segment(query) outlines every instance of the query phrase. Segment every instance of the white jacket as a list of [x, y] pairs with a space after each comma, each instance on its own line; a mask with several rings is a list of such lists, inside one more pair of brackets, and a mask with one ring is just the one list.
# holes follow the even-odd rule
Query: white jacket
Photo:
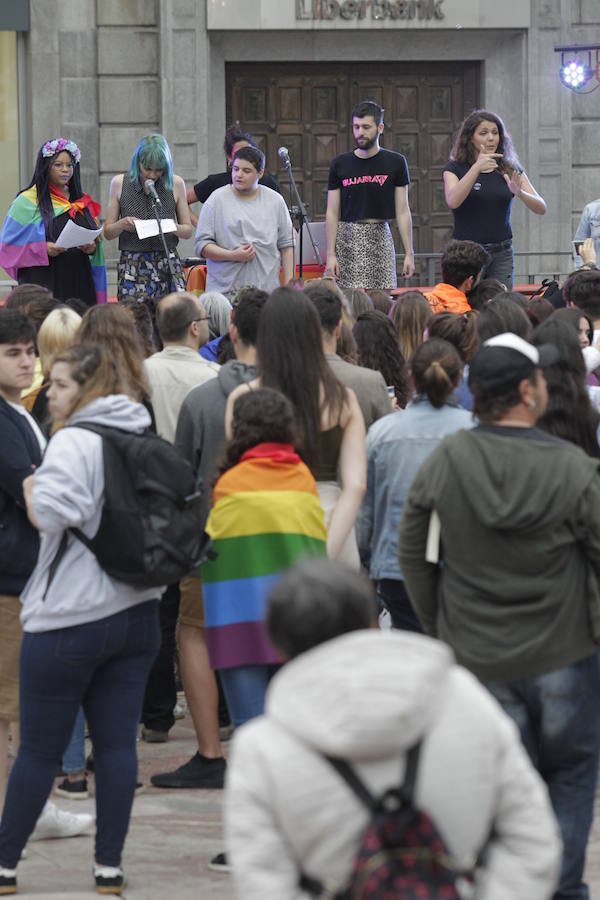
[[320, 753], [347, 759], [377, 796], [404, 778], [405, 751], [424, 736], [416, 792], [416, 804], [430, 814], [453, 856], [468, 865], [487, 844], [485, 865], [478, 875], [476, 900], [549, 900], [557, 883], [561, 857], [561, 844], [546, 788], [523, 749], [516, 728], [497, 703], [470, 673], [454, 664], [451, 650], [440, 642], [412, 633], [370, 631], [353, 632], [317, 647], [282, 667], [269, 686], [265, 715], [246, 724], [235, 735], [228, 773], [226, 796], [226, 847], [233, 861], [236, 896], [248, 900], [299, 900], [308, 896], [297, 887], [300, 872], [340, 888], [346, 885], [368, 812]]

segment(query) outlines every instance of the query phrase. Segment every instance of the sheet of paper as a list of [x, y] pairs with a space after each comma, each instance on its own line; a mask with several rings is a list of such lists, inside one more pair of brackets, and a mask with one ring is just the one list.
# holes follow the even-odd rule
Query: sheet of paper
[[[153, 219], [144, 220], [134, 219], [137, 236], [142, 240], [159, 234], [158, 223]], [[175, 232], [177, 228], [175, 221], [169, 218], [160, 220], [163, 233]]]
[[77, 225], [74, 221], [69, 219], [66, 225], [55, 242], [57, 246], [67, 249], [84, 246], [90, 244], [102, 231], [102, 227], [95, 230], [87, 228]]

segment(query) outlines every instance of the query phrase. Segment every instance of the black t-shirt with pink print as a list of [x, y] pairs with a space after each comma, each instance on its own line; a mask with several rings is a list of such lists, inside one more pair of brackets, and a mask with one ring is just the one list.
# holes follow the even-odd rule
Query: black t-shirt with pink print
[[380, 148], [376, 155], [366, 158], [359, 157], [353, 152], [338, 155], [332, 160], [329, 173], [328, 190], [341, 189], [340, 221], [353, 222], [368, 220], [394, 220], [396, 215], [394, 198], [395, 188], [408, 185], [410, 181], [407, 163], [405, 157], [399, 153]]

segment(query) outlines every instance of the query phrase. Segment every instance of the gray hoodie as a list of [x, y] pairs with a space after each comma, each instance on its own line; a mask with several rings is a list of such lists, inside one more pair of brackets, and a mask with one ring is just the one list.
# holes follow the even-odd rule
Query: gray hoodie
[[205, 520], [211, 505], [211, 489], [217, 463], [225, 449], [225, 413], [228, 396], [241, 384], [249, 382], [257, 376], [257, 367], [237, 360], [231, 360], [222, 366], [216, 378], [194, 388], [186, 396], [181, 407], [176, 430], [175, 445], [194, 468], [195, 472], [201, 476], [204, 484]]
[[[49, 571], [60, 544], [64, 530], [69, 527], [79, 527], [89, 538], [94, 536], [100, 524], [104, 487], [102, 440], [100, 436], [87, 430], [68, 427], [58, 431], [50, 441], [41, 466], [36, 472], [33, 494], [33, 508], [41, 533], [40, 551], [37, 563], [21, 597], [23, 605], [21, 619], [24, 631], [39, 632], [73, 626], [99, 620], [150, 599], [160, 597], [161, 588], [138, 589], [113, 579], [102, 570], [92, 552], [74, 536], [70, 534], [67, 548], [45, 597]], [[70, 426], [82, 421], [112, 426], [133, 432], [141, 432], [150, 425], [150, 416], [145, 408], [124, 395], [112, 395], [94, 400], [78, 411], [69, 421]]]

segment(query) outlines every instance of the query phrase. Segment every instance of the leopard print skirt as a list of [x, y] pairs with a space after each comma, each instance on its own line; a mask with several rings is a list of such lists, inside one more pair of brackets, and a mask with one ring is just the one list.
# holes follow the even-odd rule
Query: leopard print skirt
[[388, 222], [379, 222], [369, 223], [340, 221], [338, 224], [335, 248], [340, 270], [339, 283], [342, 288], [363, 288], [367, 290], [390, 290], [397, 287], [394, 241]]

